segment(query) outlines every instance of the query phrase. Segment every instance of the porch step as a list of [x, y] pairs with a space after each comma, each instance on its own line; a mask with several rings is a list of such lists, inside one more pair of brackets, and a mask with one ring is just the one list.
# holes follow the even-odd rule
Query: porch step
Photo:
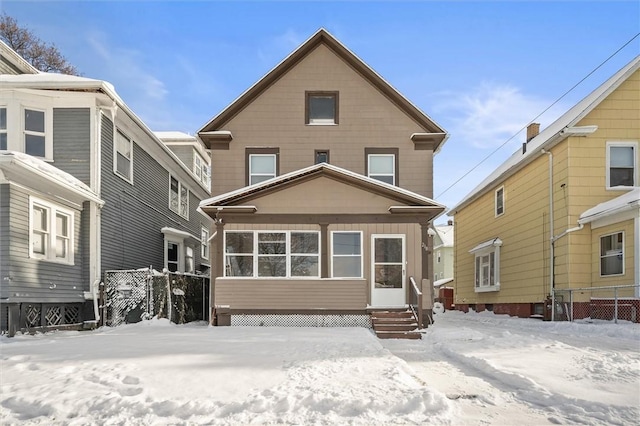
[[401, 311], [375, 311], [370, 314], [373, 329], [377, 336], [382, 339], [421, 339], [421, 333], [417, 331], [418, 327], [418, 323], [412, 311], [407, 310]]

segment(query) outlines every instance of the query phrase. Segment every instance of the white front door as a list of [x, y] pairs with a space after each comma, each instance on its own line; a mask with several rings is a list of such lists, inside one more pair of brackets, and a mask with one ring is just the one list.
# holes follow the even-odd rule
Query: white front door
[[401, 307], [406, 305], [405, 235], [401, 234], [372, 234], [371, 264], [371, 306], [376, 307]]

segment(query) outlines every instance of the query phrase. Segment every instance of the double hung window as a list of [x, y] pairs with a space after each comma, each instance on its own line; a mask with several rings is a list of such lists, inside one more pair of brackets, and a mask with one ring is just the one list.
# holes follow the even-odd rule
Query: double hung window
[[46, 111], [24, 108], [24, 141], [25, 153], [37, 157], [46, 157], [45, 113]]
[[499, 187], [495, 192], [495, 215], [496, 217], [500, 216], [504, 213], [505, 209], [504, 200], [504, 187]]
[[189, 216], [189, 193], [188, 189], [182, 183], [172, 176], [170, 176], [170, 185], [169, 204], [170, 210], [178, 214], [187, 220]]
[[203, 226], [201, 226], [201, 257], [205, 259], [209, 259], [209, 231], [207, 227]]
[[399, 185], [398, 178], [398, 169], [399, 165], [398, 158], [398, 148], [365, 148], [365, 167], [366, 175], [371, 178], [393, 185]]
[[332, 277], [337, 278], [361, 278], [363, 274], [362, 241], [362, 232], [351, 232], [335, 231], [331, 233], [332, 239]]
[[73, 264], [73, 213], [56, 205], [32, 198], [30, 201], [30, 257], [51, 261]]
[[637, 142], [609, 142], [607, 145], [607, 188], [613, 188], [620, 187], [623, 189], [638, 185]]
[[246, 185], [253, 185], [270, 179], [276, 177], [279, 173], [279, 148], [246, 148], [246, 170], [247, 174]]
[[256, 277], [263, 278], [286, 277], [319, 277], [320, 252], [319, 254], [319, 233], [314, 231], [226, 231], [225, 236], [225, 276], [232, 277]]
[[620, 275], [624, 274], [624, 236], [623, 231], [611, 234], [600, 237], [600, 276], [606, 276]]
[[131, 183], [132, 183], [132, 171], [133, 161], [132, 157], [133, 149], [133, 142], [125, 135], [121, 132], [117, 130], [116, 135], [114, 161], [114, 169], [115, 173]]

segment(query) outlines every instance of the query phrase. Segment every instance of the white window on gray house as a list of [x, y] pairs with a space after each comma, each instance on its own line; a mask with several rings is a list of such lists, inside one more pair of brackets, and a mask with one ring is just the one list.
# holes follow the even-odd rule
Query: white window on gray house
[[495, 215], [496, 217], [500, 216], [504, 213], [505, 209], [504, 198], [504, 187], [499, 187], [495, 192]]
[[249, 184], [251, 185], [262, 182], [275, 177], [276, 175], [276, 154], [251, 154], [249, 157]]
[[196, 152], [194, 152], [194, 162], [193, 169], [194, 167], [194, 172], [200, 181], [208, 188], [210, 185], [210, 169], [208, 165], [202, 157]]
[[172, 176], [170, 176], [170, 182], [169, 205], [170, 210], [178, 214], [187, 220], [189, 217], [189, 193], [188, 189], [182, 183]]
[[437, 252], [437, 263], [441, 263], [441, 252], [439, 249]]
[[37, 157], [46, 157], [45, 113], [45, 112], [46, 111], [24, 108], [24, 153]]
[[0, 150], [7, 150], [7, 109], [4, 107], [0, 107]]
[[367, 159], [368, 163], [368, 176], [371, 178], [376, 179], [389, 184], [396, 185], [396, 178], [395, 180], [396, 173], [395, 166], [396, 160], [394, 154], [369, 154]]
[[475, 292], [497, 291], [500, 290], [500, 248], [503, 242], [498, 238], [482, 243], [473, 248], [468, 252], [475, 256]]
[[362, 243], [362, 232], [357, 231], [353, 232], [334, 231], [331, 233], [332, 243], [332, 277], [337, 278], [361, 278], [363, 274]]
[[338, 124], [338, 92], [306, 92], [306, 124], [317, 125], [333, 125]]
[[114, 172], [132, 184], [132, 171], [133, 161], [132, 157], [133, 149], [133, 144], [132, 140], [119, 131], [116, 132], [116, 137], [114, 157]]
[[605, 276], [624, 275], [624, 232], [618, 232], [600, 237], [600, 275]]
[[247, 277], [270, 278], [278, 277], [287, 278], [319, 277], [319, 264], [320, 254], [319, 233], [314, 231], [227, 231], [225, 235], [225, 276], [234, 277]]
[[33, 198], [30, 198], [30, 257], [45, 260], [73, 264], [73, 213], [68, 210], [54, 204]]
[[607, 188], [617, 188], [625, 189], [638, 185], [637, 144], [636, 142], [607, 142]]
[[194, 259], [193, 248], [188, 246], [185, 249], [185, 268], [184, 272], [189, 273], [194, 273], [195, 269]]
[[207, 227], [203, 226], [201, 226], [201, 257], [205, 259], [209, 259], [209, 232]]
[[180, 244], [176, 242], [172, 241], [167, 241], [167, 248], [166, 255], [167, 261], [166, 268], [171, 272], [175, 272], [179, 271], [180, 267], [179, 257], [180, 249]]

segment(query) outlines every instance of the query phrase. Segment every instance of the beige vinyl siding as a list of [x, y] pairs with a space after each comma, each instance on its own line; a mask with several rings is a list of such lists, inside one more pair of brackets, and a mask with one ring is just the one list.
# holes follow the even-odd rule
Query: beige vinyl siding
[[[355, 224], [333, 224], [328, 226], [328, 238], [331, 238], [331, 231], [363, 231], [362, 247], [363, 259], [363, 279], [293, 279], [289, 280], [275, 279], [261, 279], [219, 278], [215, 279], [215, 304], [229, 305], [233, 309], [309, 309], [313, 308], [357, 310], [365, 309], [370, 300], [371, 248], [371, 235], [376, 234], [405, 234], [407, 270], [406, 280], [413, 276], [419, 285], [421, 278], [422, 255], [420, 226], [415, 224], [377, 224], [357, 223]], [[224, 226], [226, 231], [235, 230], [320, 230], [319, 226], [306, 224], [296, 225], [268, 224], [229, 224]], [[328, 261], [331, 262], [331, 242], [329, 241]], [[329, 272], [332, 264], [328, 264]]]
[[311, 309], [362, 310], [366, 308], [367, 302], [367, 281], [363, 279], [355, 280], [322, 280], [316, 279], [294, 280], [266, 279], [259, 280], [217, 278], [215, 282], [216, 304], [228, 305], [233, 309], [285, 309], [292, 310]]
[[[228, 150], [217, 150], [213, 156], [212, 167], [217, 176], [212, 183], [212, 195], [217, 195], [245, 186], [245, 167], [238, 164], [237, 159], [244, 159], [245, 147], [280, 147], [280, 174], [311, 166], [314, 162], [314, 150], [330, 150], [330, 162], [335, 165], [361, 174], [365, 172], [364, 147], [376, 147], [380, 148], [399, 147], [400, 168], [399, 173], [399, 183], [401, 187], [426, 196], [432, 196], [432, 152], [428, 150], [415, 150], [411, 135], [424, 130], [342, 60], [325, 46], [320, 45], [281, 78], [266, 90], [221, 129], [232, 131], [233, 137]], [[305, 125], [305, 91], [339, 91], [339, 125]]]

